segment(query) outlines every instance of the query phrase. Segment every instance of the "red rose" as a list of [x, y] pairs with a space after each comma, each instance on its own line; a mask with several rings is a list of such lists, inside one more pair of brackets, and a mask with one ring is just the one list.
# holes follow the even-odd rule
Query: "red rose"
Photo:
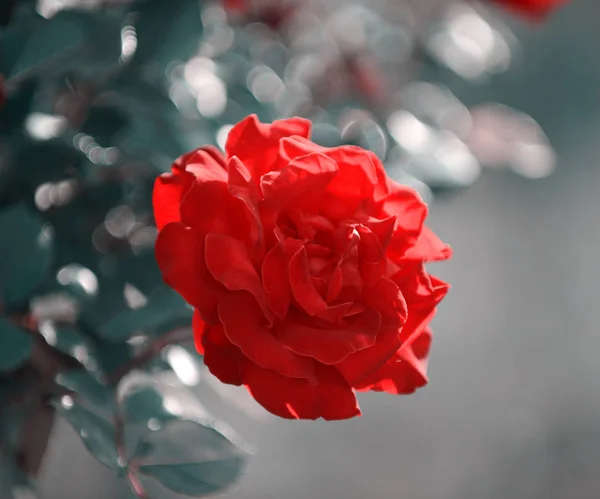
[[542, 17], [549, 13], [553, 9], [565, 4], [568, 0], [495, 0], [499, 3], [528, 15], [535, 17]]
[[210, 371], [226, 384], [245, 385], [255, 399], [269, 411], [284, 418], [343, 420], [360, 414], [354, 390], [370, 390], [408, 394], [427, 384], [426, 365], [432, 335], [427, 327], [449, 286], [426, 272], [423, 262], [449, 258], [451, 250], [423, 225], [428, 209], [416, 192], [389, 179], [375, 154], [357, 147], [322, 148], [309, 140], [310, 122], [296, 117], [264, 124], [251, 115], [232, 128], [227, 140], [225, 157], [213, 147], [202, 147], [177, 159], [170, 173], [157, 178], [154, 193], [154, 211], [159, 232], [155, 253], [165, 281], [195, 307], [194, 331], [197, 347]]

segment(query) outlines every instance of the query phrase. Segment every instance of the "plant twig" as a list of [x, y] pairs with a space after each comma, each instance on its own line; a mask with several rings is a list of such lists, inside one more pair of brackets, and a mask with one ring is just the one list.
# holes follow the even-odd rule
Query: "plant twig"
[[135, 495], [141, 499], [149, 499], [145, 492], [144, 488], [135, 471], [130, 465], [127, 458], [127, 452], [125, 442], [125, 437], [124, 422], [119, 412], [115, 412], [113, 421], [115, 429], [115, 443], [120, 466], [126, 467], [126, 477]]
[[164, 348], [172, 344], [178, 344], [190, 339], [189, 328], [176, 328], [157, 339], [153, 342], [145, 349], [129, 361], [123, 364], [107, 377], [109, 385], [115, 385], [125, 376], [130, 372], [142, 366], [159, 354]]

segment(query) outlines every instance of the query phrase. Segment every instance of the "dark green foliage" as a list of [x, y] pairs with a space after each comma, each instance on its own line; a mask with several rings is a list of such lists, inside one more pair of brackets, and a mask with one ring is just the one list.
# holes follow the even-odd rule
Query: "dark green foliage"
[[53, 409], [69, 423], [92, 455], [132, 483], [132, 489], [160, 487], [195, 497], [220, 491], [239, 477], [245, 456], [199, 408], [196, 397], [184, 387], [162, 386], [158, 380], [168, 375], [177, 380], [169, 364], [161, 359], [161, 350], [172, 341], [190, 338], [192, 309], [163, 282], [152, 251], [156, 235], [151, 206], [154, 179], [198, 140], [214, 141], [215, 124], [200, 124], [194, 137], [182, 132], [185, 119], [169, 97], [166, 75], [173, 61], [185, 61], [197, 53], [203, 32], [199, 1], [137, 0], [94, 9], [66, 9], [46, 18], [35, 11], [35, 2], [4, 2], [0, 12], [0, 71], [8, 97], [0, 113], [0, 497], [11, 499], [30, 487], [46, 447], [51, 426], [39, 425], [35, 440], [44, 444], [36, 447], [24, 436], [36, 423], [35, 414], [52, 414]]

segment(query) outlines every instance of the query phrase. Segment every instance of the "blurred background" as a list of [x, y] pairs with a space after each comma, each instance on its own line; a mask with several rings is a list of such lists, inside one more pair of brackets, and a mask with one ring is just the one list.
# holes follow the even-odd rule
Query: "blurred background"
[[[600, 320], [596, 314], [600, 203], [600, 66], [599, 7], [597, 0], [575, 0], [538, 23], [492, 5], [443, 1], [307, 2], [298, 7], [293, 1], [212, 3], [151, 1], [72, 2], [48, 0], [18, 4], [0, 39], [0, 69], [5, 75], [6, 103], [0, 118], [0, 205], [3, 210], [25, 206], [36, 238], [23, 237], [30, 262], [48, 259], [27, 291], [16, 290], [15, 313], [33, 313], [42, 324], [69, 323], [93, 334], [97, 363], [104, 369], [103, 349], [120, 342], [133, 348], [140, 329], [146, 342], [189, 320], [184, 304], [169, 300], [169, 317], [150, 306], [163, 297], [152, 259], [153, 230], [149, 195], [153, 178], [183, 152], [203, 143], [223, 144], [230, 125], [253, 111], [264, 121], [297, 113], [315, 120], [314, 139], [324, 144], [357, 143], [378, 153], [392, 177], [416, 187], [430, 204], [430, 226], [455, 249], [453, 259], [429, 269], [454, 286], [433, 321], [434, 341], [429, 370], [430, 384], [409, 398], [365, 393], [358, 397], [365, 416], [340, 423], [284, 421], [265, 413], [241, 390], [220, 385], [198, 364], [193, 389], [210, 413], [231, 425], [255, 451], [238, 483], [218, 496], [229, 499], [504, 499], [594, 499], [600, 497]], [[40, 498], [130, 498], [129, 486], [91, 456], [81, 442], [77, 423], [56, 419], [37, 479]], [[44, 233], [54, 244], [51, 258], [30, 242]], [[105, 297], [129, 285], [118, 305]], [[148, 311], [144, 317], [121, 316], [126, 309]], [[82, 359], [81, 348], [75, 359], [93, 373], [98, 368]], [[0, 243], [0, 255], [7, 255], [7, 243]], [[3, 240], [14, 225], [3, 225]], [[78, 43], [86, 48], [80, 59]]]

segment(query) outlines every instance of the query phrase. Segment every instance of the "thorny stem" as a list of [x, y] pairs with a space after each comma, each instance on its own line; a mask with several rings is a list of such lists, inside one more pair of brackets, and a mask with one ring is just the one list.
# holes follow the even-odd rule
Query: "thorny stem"
[[123, 364], [107, 377], [109, 385], [115, 385], [130, 372], [142, 366], [159, 354], [167, 345], [182, 343], [190, 338], [189, 328], [181, 328], [174, 329], [156, 340], [145, 349], [129, 361]]

